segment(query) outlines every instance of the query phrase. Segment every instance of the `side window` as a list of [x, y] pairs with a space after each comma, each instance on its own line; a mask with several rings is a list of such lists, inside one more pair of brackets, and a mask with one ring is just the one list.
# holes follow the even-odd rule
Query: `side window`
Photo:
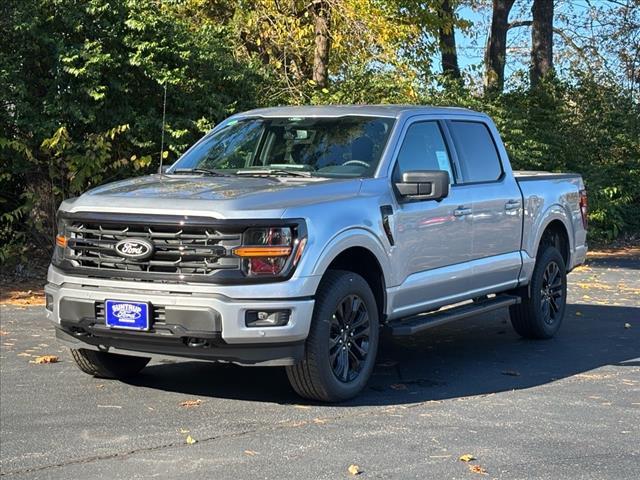
[[443, 170], [448, 171], [452, 183], [454, 178], [448, 152], [438, 123], [434, 121], [428, 121], [426, 122], [420, 122], [410, 125], [403, 140], [397, 159], [396, 166], [394, 170], [394, 177], [395, 181], [399, 180], [404, 172], [420, 170]]
[[498, 154], [490, 132], [485, 124], [479, 122], [461, 121], [452, 121], [448, 124], [458, 156], [465, 183], [496, 181], [502, 174], [502, 168]]

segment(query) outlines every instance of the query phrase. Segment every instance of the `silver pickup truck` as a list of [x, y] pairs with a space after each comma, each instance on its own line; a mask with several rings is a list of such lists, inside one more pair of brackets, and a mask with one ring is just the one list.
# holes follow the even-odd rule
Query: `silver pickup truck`
[[586, 259], [587, 198], [580, 175], [513, 171], [494, 123], [484, 114], [463, 109], [404, 106], [271, 107], [231, 116], [196, 143], [170, 167], [155, 174], [107, 184], [62, 203], [59, 210], [56, 245], [45, 288], [47, 317], [55, 323], [58, 338], [69, 346], [79, 368], [90, 375], [119, 379], [139, 373], [152, 357], [180, 357], [255, 365], [283, 365], [294, 390], [303, 397], [323, 401], [341, 401], [357, 395], [365, 386], [374, 366], [381, 331], [397, 336], [412, 335], [442, 324], [508, 306], [515, 331], [526, 338], [550, 338], [559, 330], [565, 311], [567, 273]]

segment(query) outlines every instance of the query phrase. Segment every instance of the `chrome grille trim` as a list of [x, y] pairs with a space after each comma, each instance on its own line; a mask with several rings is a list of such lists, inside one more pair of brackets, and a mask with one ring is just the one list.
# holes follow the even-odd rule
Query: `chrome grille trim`
[[[238, 270], [240, 266], [239, 259], [231, 255], [231, 249], [241, 244], [241, 233], [226, 233], [220, 232], [211, 227], [200, 226], [162, 225], [155, 226], [119, 225], [82, 222], [75, 222], [68, 225], [66, 230], [70, 238], [64, 257], [78, 267], [85, 269], [139, 272], [183, 276], [207, 276], [218, 270]], [[154, 245], [154, 252], [150, 258], [143, 260], [128, 259], [118, 255], [114, 247], [120, 240], [132, 238], [146, 239]]]

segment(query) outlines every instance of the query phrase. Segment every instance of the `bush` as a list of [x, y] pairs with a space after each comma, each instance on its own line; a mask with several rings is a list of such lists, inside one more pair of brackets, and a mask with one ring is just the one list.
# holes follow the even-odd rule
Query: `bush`
[[[214, 124], [230, 114], [266, 103], [267, 92], [281, 91], [280, 69], [249, 55], [236, 56], [238, 36], [231, 21], [226, 25], [191, 18], [188, 2], [139, 0], [5, 0], [0, 7], [0, 17], [8, 23], [0, 50], [0, 263], [27, 257], [28, 252], [49, 250], [54, 233], [55, 210], [60, 201], [105, 182], [155, 170], [161, 154], [170, 162]], [[616, 82], [595, 82], [588, 72], [572, 72], [571, 81], [551, 79], [533, 91], [523, 82], [502, 95], [486, 97], [473, 93], [459, 82], [433, 77], [425, 79], [407, 66], [383, 67], [353, 58], [327, 88], [319, 89], [311, 82], [303, 86], [302, 96], [312, 103], [411, 103], [464, 106], [491, 114], [501, 132], [515, 168], [579, 172], [586, 180], [590, 202], [591, 239], [605, 241], [640, 230], [640, 104]], [[164, 89], [167, 93], [165, 149], [160, 152]], [[279, 103], [296, 103], [301, 96], [281, 92]]]
[[165, 156], [169, 163], [214, 124], [234, 112], [255, 106], [265, 83], [261, 67], [234, 59], [232, 36], [224, 28], [205, 24], [197, 27], [179, 15], [173, 2], [121, 0], [6, 0], [2, 8], [11, 28], [4, 30], [0, 58], [0, 201], [3, 241], [0, 247], [0, 261], [23, 254], [25, 241], [47, 250], [51, 246], [55, 211], [61, 200], [108, 181], [154, 170], [159, 162], [164, 86], [167, 90]]

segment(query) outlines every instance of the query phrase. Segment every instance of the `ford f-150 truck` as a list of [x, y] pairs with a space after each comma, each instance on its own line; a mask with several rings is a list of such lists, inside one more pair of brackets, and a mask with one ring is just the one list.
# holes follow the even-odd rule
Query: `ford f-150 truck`
[[373, 370], [381, 331], [396, 336], [413, 335], [438, 325], [508, 306], [514, 329], [525, 338], [550, 338], [559, 330], [565, 311], [567, 273], [586, 259], [587, 197], [580, 175], [539, 172], [514, 172], [494, 123], [484, 114], [464, 109], [409, 106], [326, 106], [259, 109], [232, 116], [213, 129], [170, 166], [156, 174], [106, 184], [60, 204], [54, 252], [45, 290], [47, 317], [55, 323], [58, 338], [69, 346], [79, 369], [91, 375], [120, 379], [140, 372], [152, 357], [180, 357], [255, 365], [284, 365], [293, 389], [303, 397], [328, 402], [346, 400], [362, 391]]

